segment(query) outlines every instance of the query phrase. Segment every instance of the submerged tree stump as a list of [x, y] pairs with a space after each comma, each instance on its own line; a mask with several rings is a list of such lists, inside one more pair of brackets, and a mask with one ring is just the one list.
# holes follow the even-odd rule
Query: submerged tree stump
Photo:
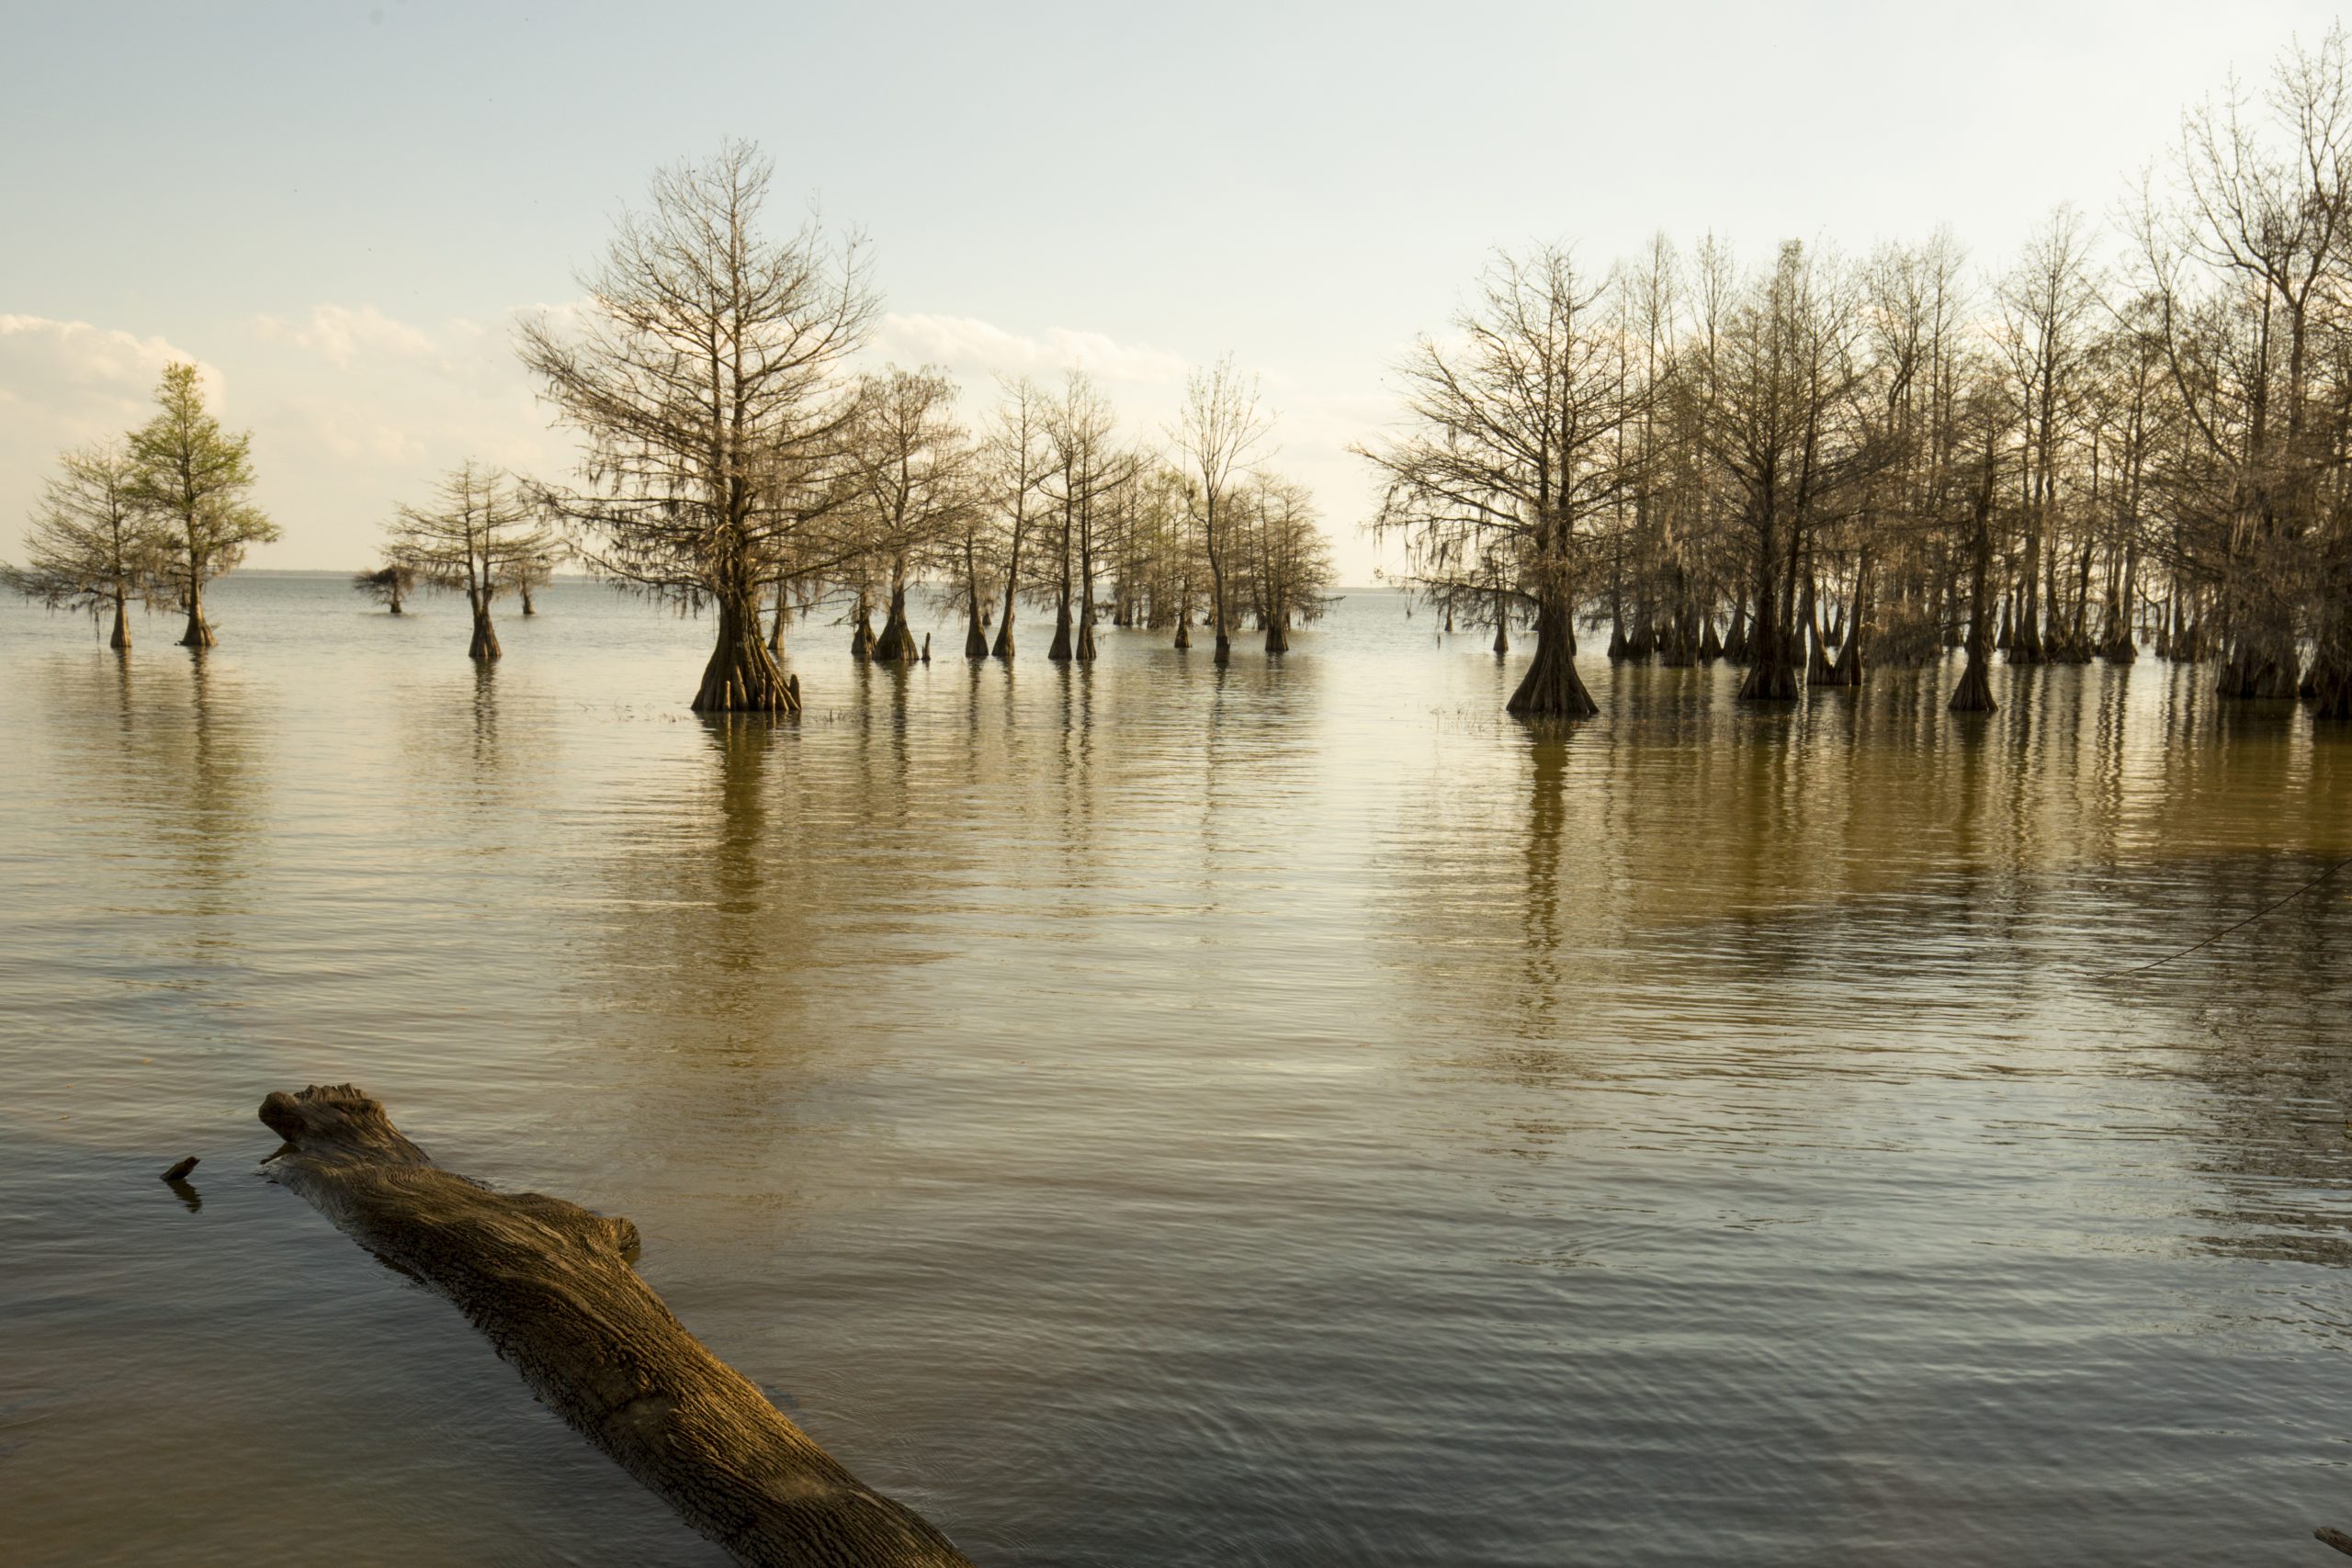
[[266, 1169], [379, 1258], [448, 1299], [478, 1327], [545, 1404], [739, 1562], [771, 1568], [971, 1568], [944, 1535], [909, 1509], [868, 1489], [686, 1331], [631, 1266], [639, 1237], [632, 1223], [537, 1193], [500, 1193], [442, 1168], [392, 1126], [380, 1104], [347, 1084], [269, 1094], [259, 1118], [286, 1142]]

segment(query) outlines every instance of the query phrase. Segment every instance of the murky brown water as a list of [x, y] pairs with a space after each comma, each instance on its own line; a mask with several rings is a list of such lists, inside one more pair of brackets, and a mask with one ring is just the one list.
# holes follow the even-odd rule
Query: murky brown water
[[[406, 1285], [255, 1173], [267, 1089], [354, 1078], [453, 1168], [632, 1215], [647, 1237], [642, 1268], [689, 1324], [869, 1480], [928, 1513], [984, 1564], [2308, 1563], [2313, 1523], [2351, 1524], [2352, 872], [2177, 964], [2131, 971], [2254, 912], [2352, 851], [2352, 745], [2288, 711], [2229, 711], [2166, 665], [2019, 673], [1993, 721], [1963, 728], [1930, 682], [1894, 671], [1791, 716], [1737, 710], [1726, 671], [1587, 671], [1610, 716], [1562, 740], [1498, 719], [1511, 669], [1360, 592], [1277, 666], [1244, 654], [1228, 671], [1119, 633], [1098, 669], [856, 671], [835, 627], [798, 634], [811, 712], [798, 728], [704, 725], [685, 712], [705, 628], [568, 583], [478, 679], [458, 611], [371, 617], [337, 580], [241, 578], [219, 594], [223, 647], [194, 667], [158, 619], [125, 671], [75, 623], [0, 608], [0, 1557], [10, 1564], [714, 1562], [717, 1555], [538, 1407], [450, 1308]], [[203, 1156], [192, 1213], [153, 1174], [182, 1153]]]

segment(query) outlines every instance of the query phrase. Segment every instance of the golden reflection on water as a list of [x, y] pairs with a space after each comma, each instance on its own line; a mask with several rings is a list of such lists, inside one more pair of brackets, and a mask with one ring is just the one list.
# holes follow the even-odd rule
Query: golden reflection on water
[[[809, 710], [797, 725], [686, 713], [700, 628], [560, 583], [491, 669], [458, 658], [447, 615], [363, 616], [339, 581], [230, 580], [231, 636], [209, 655], [81, 649], [38, 617], [0, 617], [0, 850], [17, 896], [0, 915], [0, 1180], [19, 1240], [0, 1296], [16, 1350], [0, 1387], [8, 1561], [205, 1562], [237, 1554], [265, 1515], [331, 1513], [375, 1561], [484, 1562], [523, 1539], [568, 1562], [698, 1561], [698, 1545], [537, 1412], [459, 1325], [252, 1176], [261, 1092], [313, 1078], [358, 1078], [457, 1168], [631, 1213], [646, 1233], [645, 1268], [690, 1323], [867, 1475], [935, 1516], [983, 1562], [1872, 1562], [2228, 1560], [2350, 1510], [2335, 1428], [2352, 1396], [2334, 1266], [2346, 1260], [2348, 888], [2323, 882], [2248, 929], [2151, 970], [2352, 854], [2352, 746], [2292, 708], [2220, 705], [2203, 672], [2164, 666], [2004, 671], [1999, 714], [1957, 720], [1940, 705], [1950, 671], [1892, 671], [1781, 714], [1738, 708], [1724, 670], [1588, 669], [1606, 716], [1563, 731], [1500, 716], [1518, 663], [1421, 635], [1389, 597], [1356, 593], [1284, 660], [1213, 663], [1115, 633], [1100, 665], [855, 667], [823, 626], [793, 634]], [[202, 1153], [200, 1211], [153, 1180], [179, 1153]], [[289, 1382], [315, 1415], [283, 1441]]]

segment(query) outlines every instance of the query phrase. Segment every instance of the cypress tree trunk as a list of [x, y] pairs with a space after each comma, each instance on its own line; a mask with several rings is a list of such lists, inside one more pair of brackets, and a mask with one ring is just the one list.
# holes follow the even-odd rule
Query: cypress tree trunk
[[[1286, 611], [1278, 610], [1268, 616], [1264, 643], [1264, 651], [1269, 654], [1279, 654], [1288, 652], [1290, 646], [1286, 626], [1287, 617]], [[1498, 639], [1503, 634], [1498, 623]]]
[[1191, 645], [1189, 631], [1189, 610], [1180, 613], [1176, 623], [1172, 647], [1178, 650], [1188, 650]]
[[2337, 657], [2315, 660], [2311, 678], [2311, 696], [2314, 719], [2342, 722], [2352, 719], [2352, 662]]
[[785, 716], [800, 712], [797, 682], [787, 681], [761, 635], [757, 601], [748, 592], [724, 596], [719, 600], [718, 638], [692, 705], [695, 712], [760, 712]]
[[870, 607], [862, 598], [851, 647], [853, 658], [861, 662], [868, 661], [872, 658], [876, 641], [871, 624]]
[[1073, 657], [1079, 661], [1090, 661], [1095, 660], [1097, 653], [1092, 610], [1091, 602], [1080, 620]]
[[1947, 707], [1956, 713], [1994, 713], [1997, 705], [1990, 691], [1988, 667], [1993, 649], [1988, 646], [1992, 609], [1988, 598], [1992, 548], [1989, 524], [1991, 480], [1979, 501], [1972, 557], [1970, 609], [1964, 669]]
[[1048, 649], [1047, 658], [1054, 661], [1068, 661], [1072, 656], [1072, 623], [1069, 600], [1065, 597], [1057, 602], [1055, 632]]
[[1016, 604], [1013, 597], [1009, 592], [990, 653], [993, 658], [1010, 662], [1015, 656], [1016, 651], [1014, 631]]
[[128, 626], [126, 614], [126, 594], [119, 583], [113, 596], [113, 614], [112, 627], [109, 638], [109, 647], [117, 650], [128, 650], [132, 645]]
[[1701, 662], [1710, 664], [1725, 657], [1725, 647], [1718, 635], [1711, 608], [1702, 612], [1701, 619], [1702, 630], [1697, 656]]
[[968, 604], [967, 643], [965, 651], [967, 659], [986, 659], [989, 653], [989, 646], [985, 625], [976, 600]]
[[492, 623], [487, 594], [477, 595], [472, 613], [472, 632], [469, 653], [469, 658], [478, 661], [494, 661], [502, 657], [502, 651]]
[[874, 640], [870, 651], [871, 660], [877, 662], [896, 662], [913, 660], [918, 657], [919, 650], [907, 619], [905, 589], [902, 583], [894, 583], [885, 626], [879, 637]]
[[788, 610], [784, 584], [776, 584], [768, 640], [768, 647], [772, 657], [780, 660], [786, 646], [786, 627]]
[[1506, 705], [1509, 713], [1526, 718], [1584, 718], [1600, 711], [1575, 668], [1570, 608], [1555, 591], [1540, 595], [1536, 621], [1536, 649], [1530, 666]]
[[201, 600], [201, 567], [191, 565], [187, 604], [187, 620], [179, 646], [193, 649], [207, 649], [217, 646], [217, 637], [204, 615]]
[[1798, 672], [1792, 656], [1794, 637], [1782, 629], [1781, 594], [1777, 592], [1775, 554], [1770, 531], [1767, 530], [1760, 544], [1756, 612], [1748, 636], [1750, 660], [1747, 673], [1736, 694], [1740, 700], [1758, 702], [1795, 702], [1799, 695]]

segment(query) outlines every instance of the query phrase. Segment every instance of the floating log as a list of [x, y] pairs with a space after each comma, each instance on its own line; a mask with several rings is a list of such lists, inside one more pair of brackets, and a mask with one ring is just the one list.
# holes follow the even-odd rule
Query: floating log
[[176, 1162], [162, 1173], [160, 1179], [168, 1183], [182, 1182], [196, 1168], [199, 1162], [198, 1156], [187, 1156]]
[[691, 1336], [632, 1268], [639, 1235], [631, 1222], [537, 1193], [501, 1193], [441, 1168], [392, 1125], [380, 1104], [348, 1084], [269, 1094], [259, 1118], [286, 1142], [266, 1168], [376, 1256], [452, 1302], [547, 1405], [740, 1562], [768, 1568], [971, 1568], [967, 1559], [925, 1519], [865, 1486], [781, 1413], [754, 1386]]
[[2322, 1527], [2314, 1530], [2314, 1538], [2342, 1552], [2352, 1555], [2352, 1536], [2329, 1527]]

